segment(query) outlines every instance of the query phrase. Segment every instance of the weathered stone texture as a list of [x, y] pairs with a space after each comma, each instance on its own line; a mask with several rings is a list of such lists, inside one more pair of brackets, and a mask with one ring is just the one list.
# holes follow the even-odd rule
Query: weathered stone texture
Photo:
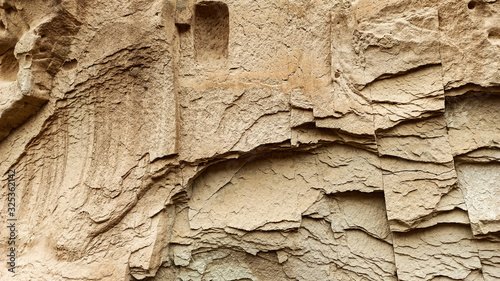
[[8, 170], [15, 170], [16, 273], [9, 272], [10, 231], [4, 224], [0, 228], [0, 280], [272, 281], [463, 280], [500, 280], [500, 49], [500, 2], [493, 0], [231, 0], [209, 1], [187, 0], [52, 0], [46, 1], [0, 0], [0, 173], [2, 177], [0, 221], [7, 223], [9, 209]]

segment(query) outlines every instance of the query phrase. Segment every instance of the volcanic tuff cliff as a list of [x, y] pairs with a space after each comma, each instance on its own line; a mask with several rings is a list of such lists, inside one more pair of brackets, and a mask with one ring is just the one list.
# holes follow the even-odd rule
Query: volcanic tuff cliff
[[434, 280], [500, 280], [500, 3], [495, 0], [369, 0], [347, 1], [323, 0], [236, 0], [208, 1], [180, 0], [1, 0], [0, 7], [0, 172], [2, 179], [0, 220], [8, 225], [8, 170], [15, 170], [16, 226], [16, 274], [8, 272], [9, 228], [0, 226], [0, 280], [76, 280], [221, 281]]

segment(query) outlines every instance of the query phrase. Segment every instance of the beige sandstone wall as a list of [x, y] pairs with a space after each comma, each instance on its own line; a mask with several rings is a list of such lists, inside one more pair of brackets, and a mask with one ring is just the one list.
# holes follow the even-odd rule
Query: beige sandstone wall
[[[373, 280], [500, 281], [500, 3], [495, 0], [223, 0], [219, 2], [188, 0], [1, 0], [0, 7], [0, 185], [0, 280], [293, 281]], [[15, 274], [8, 262], [12, 240], [15, 244]], [[9, 204], [11, 183], [15, 183], [15, 209]], [[15, 230], [7, 228], [15, 218]]]

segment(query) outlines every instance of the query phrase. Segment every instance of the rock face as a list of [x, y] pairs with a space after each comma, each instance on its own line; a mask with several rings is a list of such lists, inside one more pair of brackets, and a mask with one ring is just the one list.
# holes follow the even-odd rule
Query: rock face
[[227, 281], [400, 280], [405, 281], [500, 280], [500, 3], [495, 0], [287, 0], [232, 0], [210, 1], [182, 0], [50, 0], [46, 1], [2, 0], [0, 4], [0, 163], [1, 185], [0, 280], [66, 280]]

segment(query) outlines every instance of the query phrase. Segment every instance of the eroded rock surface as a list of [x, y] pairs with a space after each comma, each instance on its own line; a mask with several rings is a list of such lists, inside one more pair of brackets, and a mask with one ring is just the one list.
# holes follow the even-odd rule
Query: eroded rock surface
[[[186, 0], [54, 0], [49, 1], [1, 0], [0, 5], [0, 127], [1, 221], [17, 218], [14, 239], [7, 225], [0, 227], [0, 280], [76, 280], [217, 281], [464, 280], [500, 280], [500, 75], [500, 3], [495, 0], [357, 0], [300, 0], [208, 1]], [[9, 209], [9, 181], [15, 181], [15, 209]], [[10, 241], [15, 241], [15, 268], [10, 263]]]

